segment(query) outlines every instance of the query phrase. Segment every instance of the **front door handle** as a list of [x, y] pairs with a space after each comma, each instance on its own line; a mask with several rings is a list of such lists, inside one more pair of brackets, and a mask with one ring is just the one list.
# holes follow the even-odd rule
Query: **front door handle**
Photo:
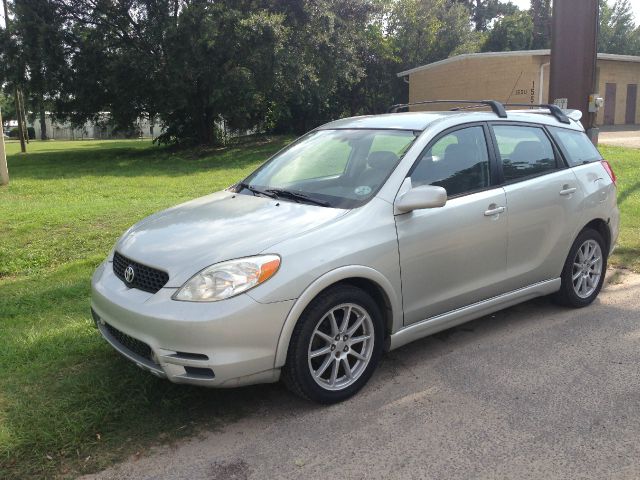
[[560, 191], [560, 195], [565, 196], [571, 195], [577, 191], [577, 188], [573, 187], [569, 187], [569, 185], [564, 185], [562, 190]]
[[484, 216], [492, 216], [497, 215], [504, 212], [505, 211], [505, 207], [504, 206], [500, 206], [490, 205], [488, 210], [484, 211]]

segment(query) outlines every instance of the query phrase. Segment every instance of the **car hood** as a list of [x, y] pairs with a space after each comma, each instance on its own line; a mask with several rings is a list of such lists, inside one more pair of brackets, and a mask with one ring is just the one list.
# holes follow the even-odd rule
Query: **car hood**
[[191, 201], [152, 215], [130, 228], [117, 243], [116, 250], [122, 255], [143, 264], [169, 272], [169, 281], [165, 287], [180, 287], [192, 276], [204, 268], [218, 262], [258, 254], [283, 240], [318, 227], [345, 214], [346, 210], [275, 200], [263, 197], [250, 196], [223, 191]]

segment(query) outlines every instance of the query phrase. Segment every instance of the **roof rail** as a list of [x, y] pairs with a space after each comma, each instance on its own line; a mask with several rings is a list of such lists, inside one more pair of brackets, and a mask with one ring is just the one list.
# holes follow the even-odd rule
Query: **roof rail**
[[513, 103], [509, 104], [504, 104], [505, 107], [522, 107], [537, 108], [548, 109], [555, 118], [562, 123], [570, 124], [571, 122], [569, 118], [560, 108], [560, 107], [554, 104], [539, 104], [517, 103]]
[[[505, 108], [500, 102], [493, 100], [429, 100], [403, 104], [396, 104], [389, 108], [388, 113], [397, 113], [401, 109], [416, 105], [449, 103], [458, 104], [468, 104], [489, 106], [496, 115], [501, 118], [507, 118], [507, 114]], [[451, 110], [458, 110], [457, 107]]]

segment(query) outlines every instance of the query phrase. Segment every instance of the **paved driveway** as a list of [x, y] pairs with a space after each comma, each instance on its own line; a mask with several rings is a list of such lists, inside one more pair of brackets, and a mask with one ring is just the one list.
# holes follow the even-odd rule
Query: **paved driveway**
[[603, 144], [636, 148], [640, 148], [640, 125], [635, 125], [631, 126], [603, 127], [599, 134], [599, 143]]
[[238, 397], [250, 412], [242, 419], [173, 447], [161, 447], [146, 457], [116, 467], [95, 477], [102, 479], [266, 479], [279, 478], [366, 479], [573, 478], [640, 478], [640, 276], [628, 275], [622, 284], [608, 286], [595, 305], [583, 310], [559, 308], [547, 299], [538, 299], [414, 343], [388, 354], [370, 384], [354, 399], [331, 407], [319, 407], [296, 399], [278, 386], [253, 387], [235, 392], [221, 391], [220, 395]]

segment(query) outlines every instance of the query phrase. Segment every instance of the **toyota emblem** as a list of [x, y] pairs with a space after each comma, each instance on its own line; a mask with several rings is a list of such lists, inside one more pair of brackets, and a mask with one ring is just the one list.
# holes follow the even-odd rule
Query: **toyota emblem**
[[124, 278], [127, 283], [132, 283], [134, 279], [135, 275], [135, 271], [133, 267], [133, 266], [130, 265], [125, 269], [124, 274]]

